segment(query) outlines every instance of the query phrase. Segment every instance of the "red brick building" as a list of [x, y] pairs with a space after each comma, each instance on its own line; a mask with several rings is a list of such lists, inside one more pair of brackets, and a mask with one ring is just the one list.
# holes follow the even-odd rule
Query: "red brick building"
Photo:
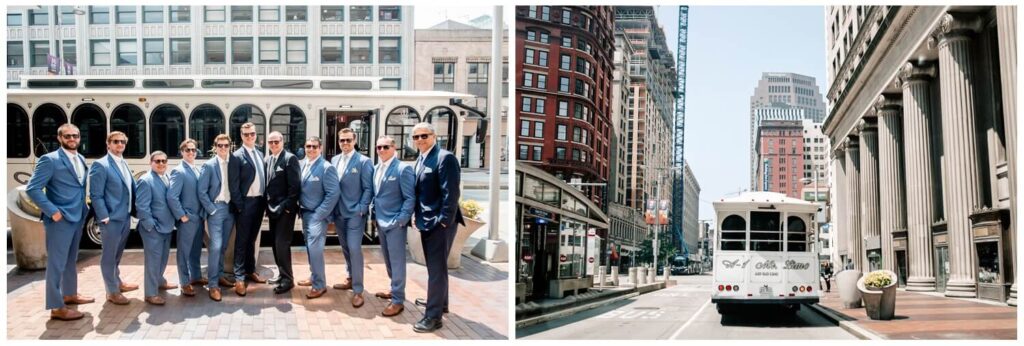
[[790, 197], [802, 199], [801, 193], [803, 185], [800, 181], [803, 177], [804, 163], [803, 125], [801, 120], [766, 120], [761, 123], [757, 134], [756, 147], [758, 156], [757, 179], [756, 190], [783, 193]]

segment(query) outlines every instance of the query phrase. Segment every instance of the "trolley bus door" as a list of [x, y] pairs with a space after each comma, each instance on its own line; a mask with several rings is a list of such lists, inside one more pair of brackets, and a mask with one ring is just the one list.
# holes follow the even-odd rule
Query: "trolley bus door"
[[342, 129], [346, 128], [350, 128], [355, 131], [357, 139], [355, 150], [371, 158], [375, 157], [374, 153], [370, 150], [372, 142], [375, 138], [371, 138], [374, 132], [371, 128], [371, 120], [376, 112], [375, 110], [363, 110], [359, 111], [345, 110], [344, 111], [336, 110], [321, 109], [321, 128], [323, 132], [320, 134], [323, 139], [323, 153], [325, 160], [329, 160], [340, 152], [337, 133]]

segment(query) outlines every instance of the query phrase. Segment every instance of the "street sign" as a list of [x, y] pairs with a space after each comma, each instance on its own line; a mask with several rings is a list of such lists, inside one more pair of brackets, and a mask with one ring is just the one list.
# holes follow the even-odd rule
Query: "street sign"
[[594, 263], [594, 257], [589, 257], [588, 260], [589, 263]]
[[563, 254], [561, 255], [560, 256], [560, 262], [566, 262], [567, 260], [567, 256]]
[[588, 237], [592, 237], [596, 236], [596, 229], [592, 228], [590, 228], [587, 233]]

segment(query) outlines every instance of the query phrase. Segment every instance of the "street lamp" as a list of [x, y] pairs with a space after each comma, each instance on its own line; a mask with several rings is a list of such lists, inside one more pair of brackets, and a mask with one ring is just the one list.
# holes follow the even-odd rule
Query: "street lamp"
[[[659, 234], [661, 230], [660, 215], [661, 193], [664, 187], [663, 180], [665, 171], [669, 171], [676, 174], [682, 174], [681, 169], [677, 167], [647, 167], [648, 170], [656, 170], [658, 173], [658, 178], [655, 185], [657, 188], [655, 196], [656, 201], [654, 210], [655, 222], [655, 226], [654, 239], [652, 240], [653, 258], [653, 266], [654, 276], [656, 276], [658, 264], [659, 244]], [[673, 193], [685, 193], [682, 191], [677, 191]]]

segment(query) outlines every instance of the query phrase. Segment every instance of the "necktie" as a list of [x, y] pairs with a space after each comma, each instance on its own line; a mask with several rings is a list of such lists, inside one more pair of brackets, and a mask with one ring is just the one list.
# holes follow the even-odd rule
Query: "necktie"
[[81, 162], [77, 156], [69, 158], [72, 162], [75, 170], [76, 176], [78, 180], [80, 183], [84, 183], [83, 178], [83, 172]]
[[[259, 181], [260, 192], [262, 195], [262, 189], [265, 185], [265, 181], [264, 172], [257, 169], [255, 169], [257, 177]], [[254, 162], [255, 167], [263, 166], [259, 159], [258, 160], [258, 155], [254, 155], [253, 151], [247, 150], [247, 154], [249, 155], [250, 160]]]
[[162, 180], [165, 185], [165, 187], [168, 187], [169, 185], [169, 180], [167, 176], [165, 175], [160, 175], [160, 176]]
[[305, 179], [308, 176], [311, 164], [312, 163], [307, 160], [304, 164], [303, 167], [302, 177]]
[[379, 163], [376, 169], [375, 189], [375, 193], [378, 191], [382, 183], [382, 179], [384, 176], [384, 171], [385, 167], [383, 161], [380, 165]]
[[348, 159], [348, 154], [343, 153], [342, 156], [341, 160], [339, 160], [339, 165], [338, 169], [339, 179], [343, 176], [347, 167]]

